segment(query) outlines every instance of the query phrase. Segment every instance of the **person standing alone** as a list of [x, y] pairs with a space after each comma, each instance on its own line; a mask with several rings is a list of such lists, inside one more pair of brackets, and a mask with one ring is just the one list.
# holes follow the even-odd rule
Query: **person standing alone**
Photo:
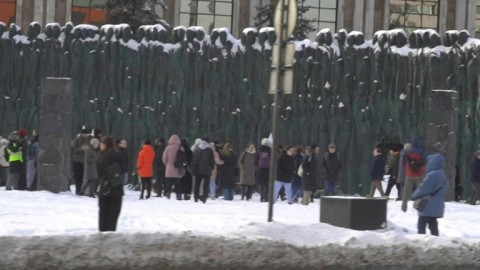
[[146, 140], [143, 144], [142, 148], [138, 155], [137, 162], [137, 167], [138, 173], [141, 179], [141, 189], [140, 200], [144, 200], [144, 193], [146, 188], [147, 192], [146, 199], [149, 199], [151, 195], [152, 182], [153, 170], [153, 164], [155, 153], [152, 146], [150, 141]]

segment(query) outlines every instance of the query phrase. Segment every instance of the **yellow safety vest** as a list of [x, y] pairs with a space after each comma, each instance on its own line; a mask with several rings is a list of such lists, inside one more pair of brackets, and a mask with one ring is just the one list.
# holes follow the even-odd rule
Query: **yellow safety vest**
[[[14, 152], [9, 148], [7, 146], [7, 151], [9, 155], [9, 162], [13, 162], [18, 161], [23, 162], [23, 154], [21, 150], [21, 147], [18, 152]], [[16, 145], [17, 144], [14, 144], [14, 148]]]

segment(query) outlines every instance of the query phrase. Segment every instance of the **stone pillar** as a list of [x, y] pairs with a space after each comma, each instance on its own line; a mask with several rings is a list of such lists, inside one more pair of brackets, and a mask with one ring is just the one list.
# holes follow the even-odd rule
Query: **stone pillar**
[[354, 11], [353, 26], [353, 30], [360, 31], [364, 32], [364, 8], [365, 4], [364, 1], [366, 0], [356, 0], [355, 2]]
[[448, 202], [454, 200], [455, 188], [455, 181], [457, 158], [457, 131], [458, 107], [458, 92], [451, 90], [432, 90], [428, 96], [427, 119], [425, 146], [428, 153], [438, 152], [443, 154], [446, 160], [445, 171], [450, 183], [448, 192], [446, 198]]
[[467, 17], [466, 14], [466, 0], [457, 0], [456, 3], [455, 25], [455, 29], [465, 29], [465, 21]]
[[447, 19], [448, 5], [447, 1], [440, 1], [439, 11], [438, 20], [438, 32], [441, 35], [446, 32]]
[[363, 31], [366, 39], [371, 39], [373, 38], [374, 30], [374, 25], [375, 5], [375, 0], [366, 0], [365, 3], [364, 27]]
[[69, 180], [71, 177], [71, 149], [70, 144], [72, 137], [71, 133], [72, 119], [72, 80], [69, 78], [45, 78], [41, 84], [40, 111], [39, 134], [40, 135], [38, 157], [38, 183], [37, 190], [47, 190], [56, 193], [69, 190]]
[[476, 23], [477, 9], [477, 0], [469, 0], [467, 4], [467, 19], [465, 29], [467, 29], [473, 37], [475, 37], [475, 33], [476, 27], [475, 28]]

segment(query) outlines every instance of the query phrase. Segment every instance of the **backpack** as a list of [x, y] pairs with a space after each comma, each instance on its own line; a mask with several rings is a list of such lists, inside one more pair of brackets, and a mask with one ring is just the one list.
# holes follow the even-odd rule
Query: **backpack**
[[422, 169], [423, 165], [423, 163], [421, 159], [417, 159], [409, 156], [408, 154], [407, 156], [407, 161], [409, 165], [412, 172], [418, 172]]
[[268, 152], [264, 151], [259, 153], [258, 165], [258, 169], [259, 168], [265, 169], [270, 167], [270, 154]]
[[180, 149], [182, 148], [180, 146], [177, 151], [174, 163], [175, 168], [179, 169], [184, 168], [187, 164], [187, 162], [186, 153]]
[[105, 176], [99, 188], [99, 195], [103, 196], [107, 196], [111, 193], [112, 189], [122, 184], [122, 168], [119, 162], [114, 162], [105, 168]]

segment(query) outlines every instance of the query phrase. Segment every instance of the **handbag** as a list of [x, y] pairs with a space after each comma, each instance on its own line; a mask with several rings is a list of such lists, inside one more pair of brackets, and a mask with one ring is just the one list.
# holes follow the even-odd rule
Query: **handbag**
[[445, 183], [433, 193], [429, 195], [419, 198], [414, 201], [413, 208], [419, 211], [423, 211], [429, 200], [429, 199], [441, 190], [445, 184]]

